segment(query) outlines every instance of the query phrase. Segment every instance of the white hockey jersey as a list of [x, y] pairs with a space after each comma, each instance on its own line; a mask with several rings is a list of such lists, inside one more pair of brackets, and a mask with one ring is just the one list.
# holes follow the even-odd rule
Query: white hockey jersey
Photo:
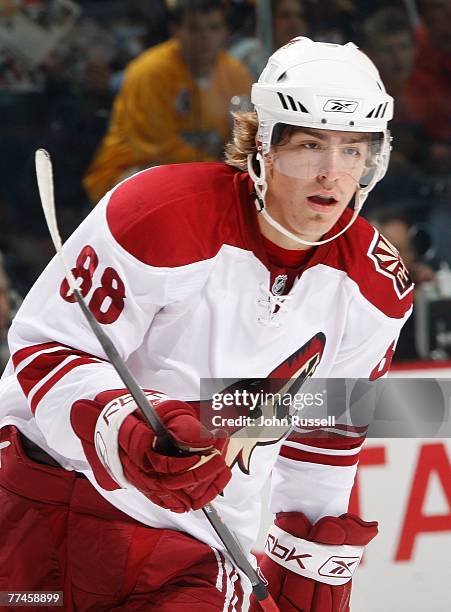
[[[274, 375], [290, 377], [314, 356], [317, 360], [315, 377], [376, 378], [387, 370], [399, 332], [412, 307], [412, 285], [395, 249], [362, 218], [336, 240], [316, 248], [281, 308], [280, 271], [269, 263], [259, 231], [250, 176], [224, 164], [205, 163], [159, 167], [139, 173], [108, 193], [63, 247], [90, 308], [141, 385], [183, 400], [199, 400], [200, 378], [260, 378]], [[106, 492], [97, 483], [70, 423], [71, 405], [80, 398], [93, 399], [99, 392], [124, 386], [103, 352], [68, 289], [59, 260], [54, 258], [30, 291], [14, 321], [9, 336], [12, 359], [0, 383], [0, 425], [13, 424], [67, 469], [83, 472], [100, 493], [115, 506], [146, 525], [182, 530], [219, 549], [221, 545], [201, 511], [178, 515], [157, 506], [133, 488]], [[260, 491], [272, 472], [272, 512], [301, 510], [313, 521], [324, 515], [338, 515], [346, 511], [362, 442], [359, 436], [346, 446], [309, 445], [290, 440], [258, 441], [235, 451], [232, 479], [215, 503], [228, 526], [235, 532], [245, 549], [250, 551], [258, 531]], [[337, 224], [341, 227], [350, 218], [348, 209]]]

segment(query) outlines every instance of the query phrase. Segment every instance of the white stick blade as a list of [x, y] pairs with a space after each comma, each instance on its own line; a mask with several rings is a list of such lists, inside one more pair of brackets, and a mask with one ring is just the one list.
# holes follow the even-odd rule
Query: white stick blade
[[53, 172], [50, 154], [44, 149], [38, 149], [35, 154], [35, 163], [37, 180], [40, 197], [43, 210], [50, 233], [53, 242], [57, 251], [61, 249], [62, 244], [58, 229], [56, 218], [54, 198], [53, 176]]
[[54, 195], [53, 172], [51, 158], [49, 152], [41, 148], [36, 151], [35, 156], [35, 164], [38, 187], [42, 206], [48, 228], [57, 253], [60, 257], [71, 292], [77, 287], [74, 277], [64, 258], [62, 251], [62, 243], [57, 224]]

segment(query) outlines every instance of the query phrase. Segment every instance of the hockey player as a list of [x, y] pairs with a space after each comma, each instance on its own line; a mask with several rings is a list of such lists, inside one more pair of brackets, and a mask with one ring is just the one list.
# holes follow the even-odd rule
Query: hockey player
[[216, 438], [200, 423], [195, 406], [202, 378], [292, 377], [307, 371], [317, 377], [359, 377], [373, 380], [387, 372], [399, 333], [412, 308], [412, 285], [396, 250], [358, 215], [366, 196], [387, 170], [390, 148], [388, 125], [393, 105], [372, 62], [353, 45], [320, 44], [300, 36], [273, 54], [251, 94], [257, 113], [238, 115], [226, 163], [204, 163], [157, 167], [135, 175], [107, 193], [64, 246], [90, 310], [106, 330], [175, 439], [195, 450], [189, 457], [166, 456], [86, 324], [55, 258], [25, 299], [10, 331], [11, 360], [0, 386], [0, 519], [1, 523], [0, 584], [9, 590], [65, 590], [65, 610], [157, 610], [161, 612], [259, 609], [250, 599], [250, 583], [233, 564], [199, 508], [211, 500], [248, 553], [257, 535], [261, 488], [272, 473], [272, 510], [276, 521], [269, 533], [262, 569], [273, 597], [282, 611], [343, 612], [349, 610], [351, 579], [366, 544], [377, 534], [377, 524], [346, 514], [363, 435], [339, 436], [300, 442], [294, 435], [280, 439]]

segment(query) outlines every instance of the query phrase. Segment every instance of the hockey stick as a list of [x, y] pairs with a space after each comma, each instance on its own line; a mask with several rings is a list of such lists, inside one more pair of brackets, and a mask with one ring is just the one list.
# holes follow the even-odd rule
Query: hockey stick
[[[76, 280], [62, 253], [62, 243], [57, 223], [54, 196], [53, 170], [50, 155], [45, 149], [37, 149], [35, 157], [37, 182], [42, 206], [49, 231], [56, 251], [64, 268], [64, 273], [70, 288], [76, 299], [88, 323], [103, 349], [110, 362], [126, 386], [148, 423], [164, 446], [165, 453], [178, 455], [197, 450], [188, 448], [181, 448], [175, 442], [146, 397], [143, 391], [119, 354], [115, 346], [89, 309], [77, 286]], [[269, 594], [263, 581], [258, 575], [248, 560], [237, 541], [211, 503], [207, 503], [202, 509], [205, 516], [217, 534], [236, 566], [241, 569], [251, 582], [254, 595], [263, 610], [269, 612], [277, 612], [278, 608]]]

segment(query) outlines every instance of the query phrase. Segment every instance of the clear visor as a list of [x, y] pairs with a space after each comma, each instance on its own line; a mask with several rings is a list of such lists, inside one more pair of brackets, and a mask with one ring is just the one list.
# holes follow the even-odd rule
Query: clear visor
[[275, 169], [286, 176], [301, 179], [313, 179], [322, 175], [326, 176], [333, 180], [342, 176], [350, 176], [361, 188], [371, 183], [380, 162], [383, 139], [383, 134], [352, 133], [339, 132], [335, 134], [331, 131], [313, 130], [302, 131], [297, 129], [290, 134], [280, 137], [281, 132], [277, 125], [272, 136], [278, 144], [271, 144], [270, 154]]

